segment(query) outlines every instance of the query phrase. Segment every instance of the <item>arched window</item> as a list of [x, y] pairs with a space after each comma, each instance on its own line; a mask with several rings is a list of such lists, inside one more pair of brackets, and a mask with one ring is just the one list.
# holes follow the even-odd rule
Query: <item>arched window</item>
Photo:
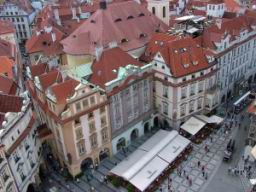
[[155, 16], [155, 7], [152, 7], [152, 12]]
[[163, 7], [163, 18], [167, 17], [166, 16], [166, 7]]

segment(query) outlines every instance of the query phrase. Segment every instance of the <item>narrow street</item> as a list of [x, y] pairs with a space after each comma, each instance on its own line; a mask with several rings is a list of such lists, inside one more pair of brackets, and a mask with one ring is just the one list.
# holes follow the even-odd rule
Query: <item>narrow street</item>
[[230, 192], [241, 192], [245, 191], [239, 176], [235, 176], [231, 175], [228, 174], [228, 168], [231, 167], [236, 167], [238, 164], [239, 160], [243, 154], [245, 145], [245, 140], [247, 137], [248, 129], [248, 127], [246, 131], [244, 130], [244, 126], [249, 126], [250, 122], [249, 118], [246, 116], [246, 117], [242, 123], [242, 128], [238, 129], [237, 127], [233, 132], [233, 134], [232, 138], [234, 138], [236, 142], [236, 149], [232, 160], [230, 163], [222, 162], [219, 167], [214, 176], [210, 180], [209, 182], [202, 191], [209, 192], [223, 191]]

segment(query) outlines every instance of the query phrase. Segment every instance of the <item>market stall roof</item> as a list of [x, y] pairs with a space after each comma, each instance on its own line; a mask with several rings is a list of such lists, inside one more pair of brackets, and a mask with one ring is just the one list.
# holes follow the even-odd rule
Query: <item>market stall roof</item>
[[251, 154], [256, 160], [256, 144], [251, 150]]
[[177, 131], [170, 131], [160, 130], [142, 145], [133, 153], [112, 169], [110, 173], [114, 174], [128, 181], [141, 191], [144, 191], [164, 170], [169, 164], [173, 162], [182, 151], [190, 144], [189, 140], [180, 135], [179, 135]]
[[181, 128], [187, 132], [192, 135], [194, 135], [200, 131], [206, 124], [206, 123], [194, 117], [192, 117], [186, 121], [182, 126], [181, 124]]
[[213, 115], [209, 117], [204, 115], [197, 115], [194, 117], [198, 118], [198, 119], [203, 121], [207, 123], [213, 123], [220, 124], [224, 119], [218, 116], [214, 115]]

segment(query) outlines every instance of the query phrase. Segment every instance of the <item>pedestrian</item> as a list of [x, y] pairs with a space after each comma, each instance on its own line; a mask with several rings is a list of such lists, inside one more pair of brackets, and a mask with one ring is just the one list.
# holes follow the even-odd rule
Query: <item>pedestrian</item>
[[193, 179], [189, 178], [189, 185], [192, 186], [192, 180]]
[[205, 171], [202, 171], [202, 175], [204, 178], [205, 174]]
[[98, 168], [98, 163], [96, 163], [95, 166], [95, 170], [99, 169]]
[[202, 172], [205, 171], [205, 166], [203, 164], [202, 168]]
[[200, 168], [201, 163], [199, 160], [197, 164], [199, 169], [199, 166]]
[[208, 178], [208, 174], [209, 173], [205, 172], [205, 180], [209, 179]]
[[186, 176], [186, 179], [189, 180], [189, 176]]
[[210, 138], [211, 144], [213, 142], [213, 138], [211, 136]]
[[207, 150], [208, 148], [206, 144], [205, 146], [204, 149], [205, 147], [205, 152], [209, 151]]
[[232, 168], [230, 166], [228, 169], [228, 174], [232, 174], [231, 173]]
[[108, 184], [108, 180], [106, 175], [105, 174], [104, 179], [105, 184]]
[[184, 168], [183, 173], [184, 177], [186, 177], [186, 170]]

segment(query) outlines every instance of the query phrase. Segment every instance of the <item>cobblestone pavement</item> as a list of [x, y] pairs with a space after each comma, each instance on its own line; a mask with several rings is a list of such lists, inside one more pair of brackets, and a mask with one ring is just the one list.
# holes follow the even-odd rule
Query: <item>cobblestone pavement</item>
[[[194, 144], [192, 153], [190, 154], [188, 159], [181, 164], [178, 168], [186, 172], [185, 176], [183, 172], [181, 176], [179, 176], [177, 171], [172, 172], [169, 177], [169, 180], [171, 177], [171, 181], [169, 184], [171, 187], [172, 191], [179, 192], [197, 192], [201, 190], [207, 181], [212, 176], [219, 165], [222, 161], [223, 153], [229, 140], [232, 136], [229, 134], [224, 134], [222, 128], [216, 133], [211, 133], [212, 141], [211, 143], [210, 138], [208, 138], [202, 143], [198, 145]], [[167, 178], [157, 191], [168, 192], [168, 180]], [[207, 175], [207, 179], [203, 177], [202, 170], [202, 166], [206, 167], [205, 168], [205, 172]], [[190, 185], [186, 177], [187, 176], [192, 179], [192, 185]], [[209, 146], [210, 151], [206, 153], [205, 150], [205, 145]], [[198, 168], [198, 161], [200, 161], [200, 165]]]

